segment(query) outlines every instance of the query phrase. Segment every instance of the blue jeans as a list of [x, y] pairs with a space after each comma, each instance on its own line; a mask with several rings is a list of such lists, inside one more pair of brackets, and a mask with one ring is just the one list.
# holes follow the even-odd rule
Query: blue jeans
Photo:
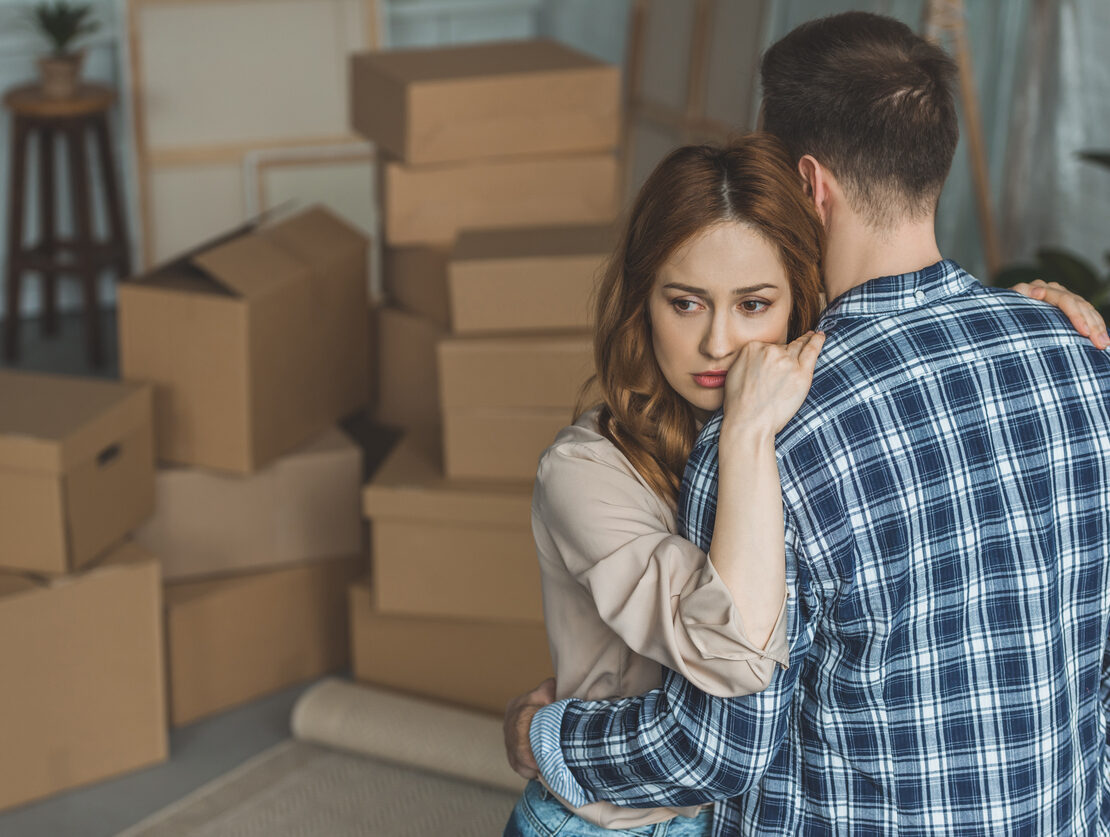
[[523, 795], [515, 807], [503, 833], [503, 837], [613, 837], [617, 835], [629, 835], [638, 837], [710, 837], [712, 809], [705, 809], [695, 818], [679, 817], [659, 823], [626, 829], [605, 829], [578, 817], [568, 810], [538, 782], [534, 780], [529, 782]]

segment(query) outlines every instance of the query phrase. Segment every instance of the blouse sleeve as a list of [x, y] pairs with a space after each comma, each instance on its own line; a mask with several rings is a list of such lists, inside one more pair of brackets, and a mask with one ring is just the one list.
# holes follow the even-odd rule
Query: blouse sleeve
[[786, 666], [789, 658], [786, 635], [785, 598], [771, 636], [763, 649], [750, 640], [729, 592], [708, 556], [691, 542], [669, 531], [666, 523], [652, 507], [656, 499], [630, 472], [579, 454], [565, 446], [550, 449], [541, 461], [534, 490], [533, 527], [539, 551], [556, 554], [576, 580], [590, 592], [601, 619], [635, 652], [671, 668], [701, 690], [715, 696], [730, 697], [761, 691], [769, 685], [776, 663]]

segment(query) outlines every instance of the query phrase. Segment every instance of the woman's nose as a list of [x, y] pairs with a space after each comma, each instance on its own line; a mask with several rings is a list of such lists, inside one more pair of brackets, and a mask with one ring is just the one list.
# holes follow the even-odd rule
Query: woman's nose
[[715, 312], [710, 320], [708, 328], [702, 339], [701, 352], [708, 357], [716, 359], [728, 357], [733, 352], [733, 341], [729, 330], [727, 317], [724, 312]]

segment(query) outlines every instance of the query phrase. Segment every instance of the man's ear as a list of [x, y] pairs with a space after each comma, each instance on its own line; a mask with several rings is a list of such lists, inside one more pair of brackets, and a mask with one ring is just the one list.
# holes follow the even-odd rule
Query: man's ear
[[823, 224], [827, 224], [832, 194], [832, 184], [834, 180], [830, 172], [811, 155], [806, 154], [798, 161], [798, 169], [803, 181], [803, 188], [807, 196], [812, 200], [820, 218]]

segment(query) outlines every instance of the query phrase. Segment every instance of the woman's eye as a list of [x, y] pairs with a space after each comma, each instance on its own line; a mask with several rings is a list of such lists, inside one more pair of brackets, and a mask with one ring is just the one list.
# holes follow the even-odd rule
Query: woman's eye
[[767, 308], [769, 304], [768, 302], [761, 300], [756, 300], [746, 300], [740, 303], [742, 309], [749, 313], [757, 313], [761, 312]]
[[689, 313], [695, 310], [698, 304], [695, 300], [685, 299], [675, 299], [671, 304], [679, 313]]

